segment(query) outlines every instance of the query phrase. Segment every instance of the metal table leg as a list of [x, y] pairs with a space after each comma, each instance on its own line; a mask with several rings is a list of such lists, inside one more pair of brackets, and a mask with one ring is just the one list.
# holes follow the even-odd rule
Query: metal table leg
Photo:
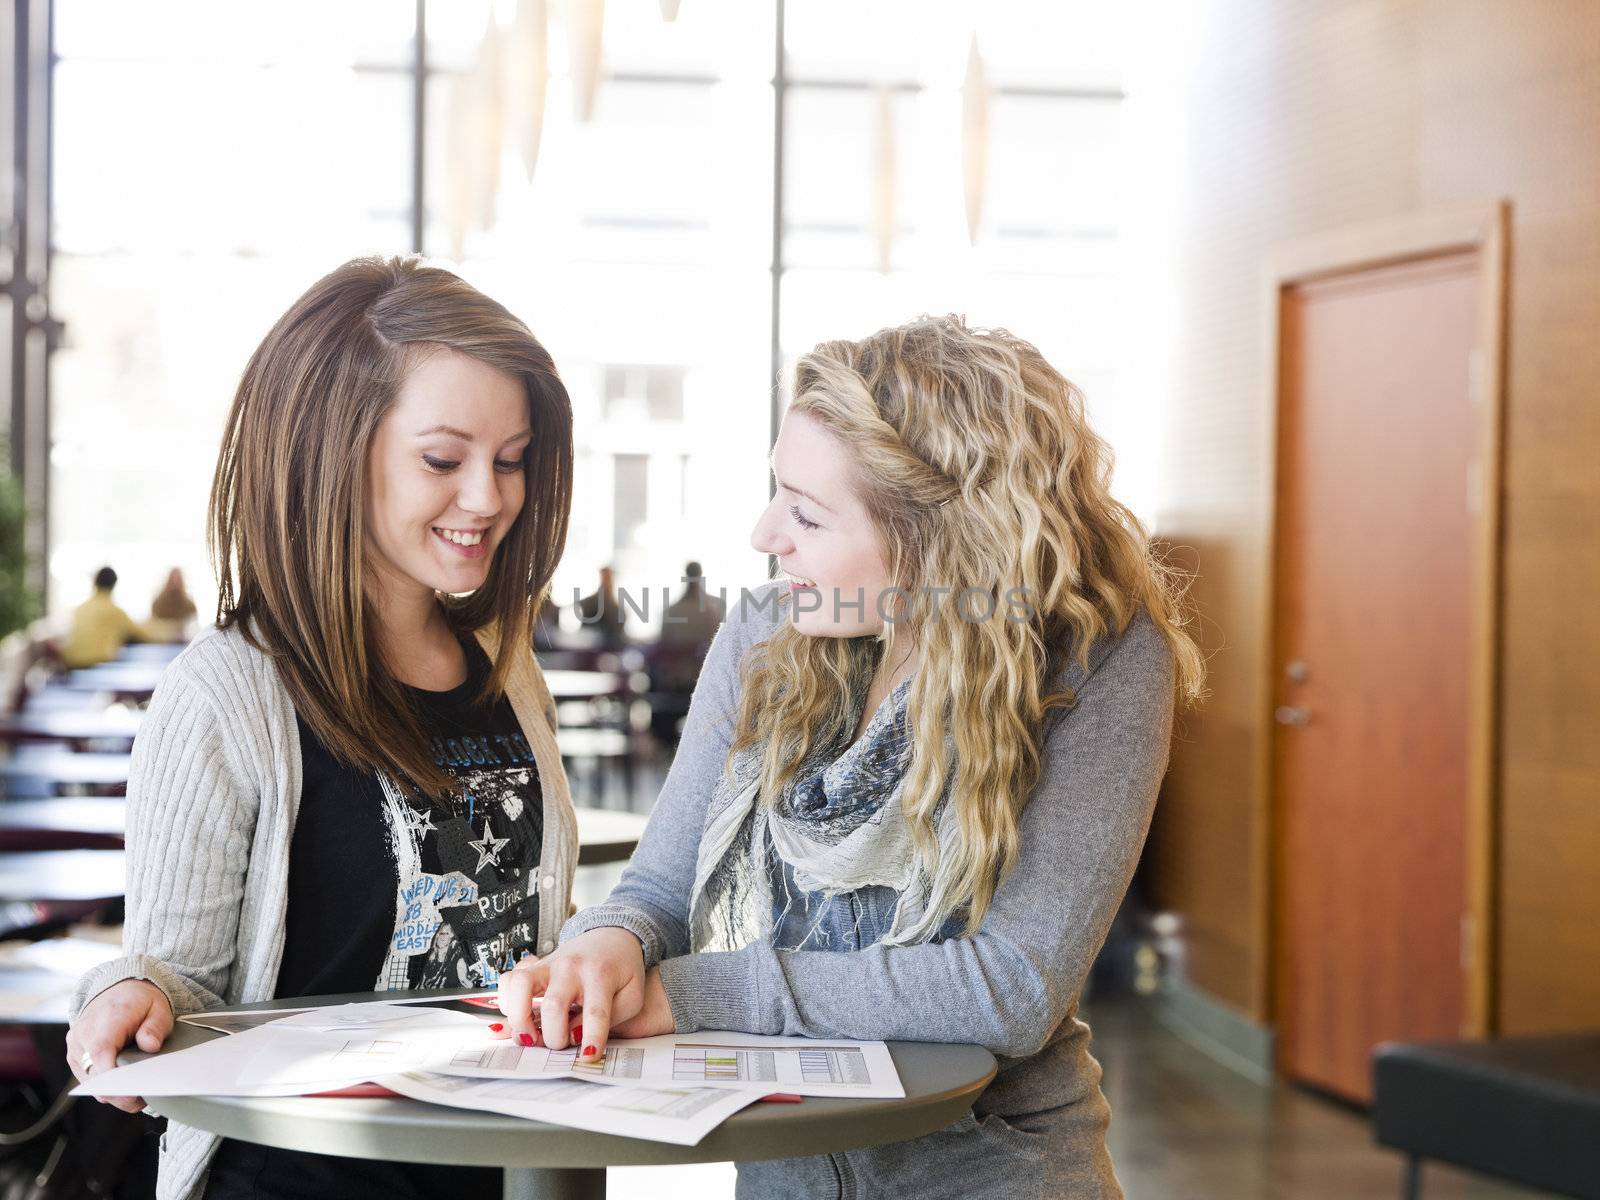
[[523, 1168], [507, 1168], [504, 1173], [504, 1200], [604, 1200], [606, 1192], [606, 1172], [604, 1168], [583, 1169]]

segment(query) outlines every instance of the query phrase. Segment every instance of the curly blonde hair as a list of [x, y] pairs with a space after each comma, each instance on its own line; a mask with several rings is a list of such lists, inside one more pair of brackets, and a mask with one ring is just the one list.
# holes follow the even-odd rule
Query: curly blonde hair
[[[807, 637], [786, 622], [747, 659], [731, 754], [760, 746], [762, 803], [773, 804], [811, 750], [851, 736], [858, 703], [884, 654], [899, 659], [904, 638], [921, 654], [907, 709], [912, 745], [902, 804], [920, 855], [933, 880], [926, 929], [964, 912], [967, 935], [980, 927], [993, 895], [1019, 854], [1019, 817], [1038, 779], [1047, 712], [1074, 703], [1071, 693], [1051, 691], [1071, 651], [1086, 668], [1092, 643], [1121, 633], [1142, 609], [1167, 640], [1175, 665], [1175, 703], [1193, 704], [1203, 696], [1205, 670], [1183, 599], [1189, 577], [1158, 558], [1140, 521], [1109, 493], [1112, 451], [1086, 423], [1082, 394], [1030, 344], [1003, 330], [972, 329], [954, 316], [925, 317], [856, 341], [825, 341], [797, 362], [791, 411], [809, 414], [847, 447], [855, 486], [882, 539], [892, 579], [910, 594], [905, 606], [876, 638]], [[958, 835], [940, 846], [934, 817], [947, 788]]]

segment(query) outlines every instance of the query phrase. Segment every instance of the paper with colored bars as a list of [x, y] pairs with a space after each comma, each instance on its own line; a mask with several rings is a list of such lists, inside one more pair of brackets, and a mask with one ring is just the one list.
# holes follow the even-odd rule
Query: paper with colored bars
[[885, 1043], [769, 1036], [716, 1031], [612, 1042], [598, 1064], [577, 1063], [572, 1049], [558, 1052], [485, 1037], [453, 1047], [448, 1059], [430, 1059], [422, 1069], [464, 1077], [528, 1079], [574, 1077], [609, 1083], [669, 1087], [758, 1088], [801, 1095], [870, 1098], [903, 1097], [905, 1092]]

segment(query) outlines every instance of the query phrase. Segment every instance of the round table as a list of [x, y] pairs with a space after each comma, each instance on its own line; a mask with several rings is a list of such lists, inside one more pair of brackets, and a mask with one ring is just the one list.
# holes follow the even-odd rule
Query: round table
[[629, 860], [647, 823], [647, 817], [632, 813], [575, 806], [579, 837], [579, 864], [585, 866]]
[[38, 712], [24, 712], [0, 718], [0, 742], [9, 743], [39, 742], [78, 743], [106, 741], [131, 745], [138, 731], [140, 720], [139, 716], [116, 710], [45, 710]]
[[0, 900], [55, 902], [110, 900], [123, 896], [125, 883], [125, 851], [113, 849], [65, 849], [6, 853], [0, 855]]
[[91, 835], [99, 838], [124, 839], [126, 830], [126, 801], [119, 797], [45, 797], [0, 801], [0, 832], [36, 832]]
[[584, 700], [625, 695], [628, 689], [627, 676], [618, 672], [575, 670], [551, 670], [542, 673], [545, 684], [554, 700]]
[[62, 789], [76, 787], [125, 792], [131, 766], [131, 755], [115, 753], [73, 752], [55, 744], [41, 747], [26, 747], [0, 766], [0, 788], [9, 796], [39, 797], [58, 794]]
[[[996, 1073], [991, 1053], [973, 1045], [891, 1042], [890, 1048], [907, 1095], [903, 1098], [859, 1100], [809, 1097], [799, 1104], [755, 1104], [726, 1120], [696, 1146], [683, 1146], [572, 1129], [498, 1114], [448, 1108], [409, 1100], [290, 1097], [162, 1097], [149, 1100], [151, 1111], [181, 1123], [232, 1138], [287, 1149], [360, 1158], [506, 1168], [504, 1194], [507, 1200], [598, 1200], [605, 1194], [605, 1168], [612, 1165], [657, 1165], [723, 1161], [751, 1161], [847, 1150], [914, 1138], [942, 1128], [963, 1116]], [[180, 1021], [164, 1049], [177, 1050], [222, 1035]], [[317, 998], [315, 1004], [393, 999], [392, 992]], [[308, 1001], [288, 999], [244, 1007], [290, 1009]], [[129, 1050], [122, 1061], [145, 1057]]]

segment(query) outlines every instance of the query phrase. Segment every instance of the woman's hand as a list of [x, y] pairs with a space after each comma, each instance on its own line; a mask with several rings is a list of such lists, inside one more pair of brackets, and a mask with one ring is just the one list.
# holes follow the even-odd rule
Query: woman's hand
[[[646, 975], [640, 941], [624, 929], [607, 927], [592, 930], [564, 943], [551, 956], [525, 959], [500, 978], [498, 1004], [507, 1021], [499, 1036], [527, 1038], [530, 1045], [542, 1035], [543, 1044], [555, 1050], [565, 1049], [575, 1032], [581, 1034], [580, 1059], [591, 1060], [602, 1055], [614, 1024], [625, 1027], [644, 1010], [646, 1001]], [[569, 1013], [574, 1006], [582, 1006], [578, 1030], [571, 1029]]]
[[[171, 1006], [165, 994], [152, 983], [129, 978], [100, 992], [79, 1014], [68, 1030], [66, 1041], [66, 1060], [78, 1081], [86, 1081], [93, 1072], [102, 1072], [116, 1067], [116, 1054], [131, 1042], [147, 1053], [157, 1053], [172, 1030], [174, 1020]], [[145, 1108], [145, 1101], [139, 1097], [98, 1097], [103, 1102], [133, 1114]]]
[[640, 1038], [675, 1032], [676, 1024], [658, 967], [652, 967], [646, 974], [644, 989], [644, 1002], [638, 1014], [613, 1026], [610, 1034], [622, 1038]]

